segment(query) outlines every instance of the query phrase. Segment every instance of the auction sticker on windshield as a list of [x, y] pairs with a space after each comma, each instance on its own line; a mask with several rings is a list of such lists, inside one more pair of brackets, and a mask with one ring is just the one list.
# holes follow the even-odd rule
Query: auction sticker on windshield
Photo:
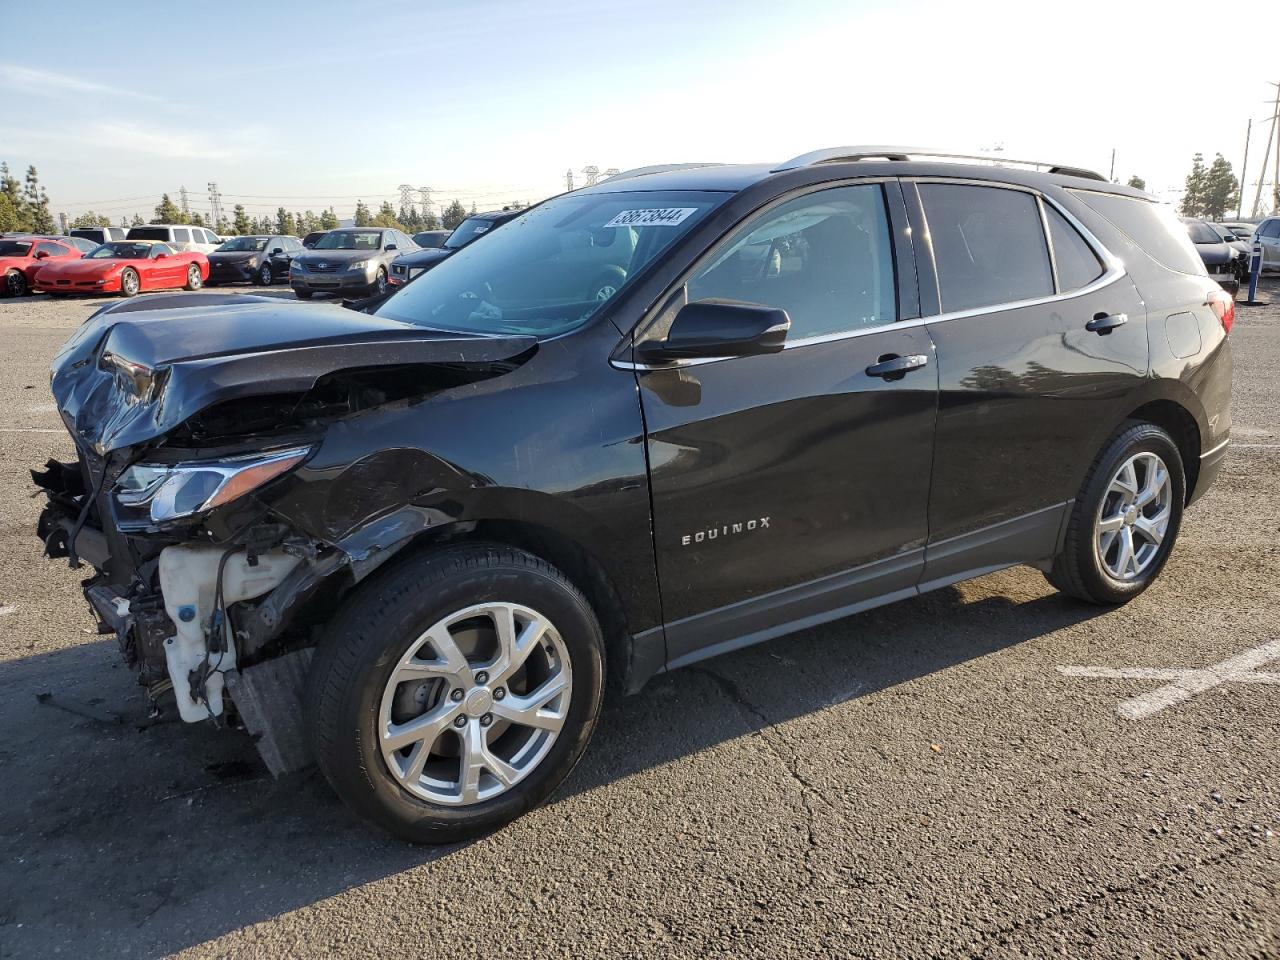
[[606, 228], [628, 226], [677, 226], [690, 215], [696, 212], [698, 208], [647, 208], [621, 211], [604, 226]]

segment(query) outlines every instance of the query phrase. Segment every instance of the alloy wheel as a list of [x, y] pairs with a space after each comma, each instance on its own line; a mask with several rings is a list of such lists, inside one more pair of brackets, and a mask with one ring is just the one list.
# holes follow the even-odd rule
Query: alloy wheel
[[139, 279], [134, 271], [126, 270], [122, 276], [122, 285], [126, 294], [131, 296], [137, 293], [139, 289]]
[[566, 645], [551, 622], [539, 612], [517, 604], [497, 602], [467, 607], [440, 619], [412, 642], [393, 670], [381, 697], [377, 729], [382, 757], [390, 773], [407, 791], [428, 802], [456, 806], [472, 805], [499, 796], [529, 775], [547, 755], [566, 721], [572, 693], [572, 667]]
[[6, 288], [9, 295], [13, 297], [20, 297], [25, 293], [26, 287], [25, 277], [20, 271], [12, 270], [6, 276]]
[[1104, 495], [1095, 523], [1095, 552], [1102, 569], [1115, 580], [1130, 581], [1140, 576], [1152, 566], [1164, 541], [1172, 514], [1172, 487], [1168, 467], [1156, 453], [1142, 452], [1129, 457], [1115, 472]]

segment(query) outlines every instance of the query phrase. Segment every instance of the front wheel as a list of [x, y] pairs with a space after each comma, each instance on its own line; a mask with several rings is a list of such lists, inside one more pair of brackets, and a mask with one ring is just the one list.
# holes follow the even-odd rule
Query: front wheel
[[272, 269], [269, 262], [264, 262], [259, 269], [255, 278], [258, 285], [263, 286], [270, 286], [273, 281]]
[[601, 710], [604, 669], [603, 639], [596, 616], [581, 593], [558, 570], [528, 553], [504, 546], [476, 544], [453, 547], [419, 556], [370, 580], [350, 597], [318, 646], [309, 676], [306, 704], [314, 752], [322, 772], [345, 802], [362, 817], [408, 841], [435, 843], [459, 841], [500, 827], [536, 806], [564, 779], [583, 753]]
[[1186, 498], [1184, 469], [1180, 452], [1168, 433], [1151, 423], [1128, 423], [1111, 440], [1095, 460], [1074, 503], [1062, 550], [1054, 559], [1047, 577], [1052, 585], [1068, 595], [1097, 604], [1122, 604], [1141, 593], [1158, 577], [1177, 538]]
[[27, 291], [27, 283], [25, 275], [19, 270], [11, 270], [5, 276], [5, 291], [9, 297], [20, 297], [25, 295]]
[[201, 272], [199, 265], [193, 263], [188, 267], [185, 289], [189, 291], [195, 291], [200, 289], [203, 284]]
[[295, 288], [294, 291], [296, 297], [300, 300], [310, 300], [314, 294], [312, 290]]
[[380, 267], [377, 272], [371, 293], [375, 296], [382, 296], [386, 294], [388, 286], [387, 273], [385, 269]]
[[125, 297], [133, 297], [140, 291], [140, 284], [139, 277], [136, 271], [131, 268], [126, 268], [121, 275], [121, 291]]

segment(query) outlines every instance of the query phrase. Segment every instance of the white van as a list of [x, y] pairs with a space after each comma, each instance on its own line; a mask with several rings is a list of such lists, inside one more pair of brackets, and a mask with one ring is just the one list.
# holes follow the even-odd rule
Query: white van
[[176, 250], [207, 253], [212, 252], [222, 243], [211, 230], [203, 227], [179, 225], [150, 224], [130, 228], [125, 240], [147, 240], [164, 242]]

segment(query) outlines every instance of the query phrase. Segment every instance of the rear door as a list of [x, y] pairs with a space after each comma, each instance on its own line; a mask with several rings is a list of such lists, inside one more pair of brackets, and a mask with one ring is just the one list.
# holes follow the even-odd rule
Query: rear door
[[1061, 518], [1104, 440], [1128, 411], [1126, 405], [1149, 368], [1144, 307], [1132, 282], [1078, 222], [1045, 197], [1022, 187], [951, 181], [919, 181], [908, 189], [909, 205], [930, 250], [932, 271], [921, 268], [921, 283], [939, 303], [927, 327], [936, 346], [940, 393], [929, 522], [930, 535], [924, 585], [931, 586], [980, 570], [1047, 557], [1055, 553]]
[[1257, 233], [1257, 239], [1261, 243], [1263, 254], [1263, 269], [1280, 269], [1280, 218], [1272, 218], [1261, 223]]
[[[911, 594], [922, 563], [937, 391], [932, 345], [923, 325], [895, 322], [918, 315], [914, 266], [898, 182], [864, 182], [810, 191], [772, 205], [753, 216], [709, 252], [675, 299], [731, 299], [785, 308], [792, 319], [786, 349], [779, 353], [638, 370], [651, 476], [655, 544], [670, 661], [675, 665], [857, 608], [874, 597]], [[913, 358], [908, 372], [876, 376], [876, 365], [894, 358]]]

